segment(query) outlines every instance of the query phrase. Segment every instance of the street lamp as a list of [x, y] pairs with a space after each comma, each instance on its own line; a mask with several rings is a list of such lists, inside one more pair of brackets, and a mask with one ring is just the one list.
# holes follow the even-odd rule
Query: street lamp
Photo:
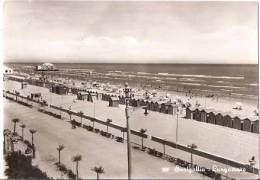
[[125, 103], [126, 105], [125, 110], [126, 120], [127, 136], [127, 149], [128, 165], [128, 179], [131, 179], [132, 168], [131, 159], [131, 147], [130, 132], [129, 115], [129, 101], [131, 97], [130, 92], [131, 94], [131, 89], [128, 85], [128, 83], [125, 83], [124, 94], [125, 92]]

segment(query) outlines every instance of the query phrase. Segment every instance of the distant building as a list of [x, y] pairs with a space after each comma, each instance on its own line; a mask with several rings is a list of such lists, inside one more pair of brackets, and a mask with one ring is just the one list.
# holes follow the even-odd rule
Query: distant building
[[44, 63], [44, 64], [36, 66], [36, 70], [39, 71], [54, 71], [58, 70], [53, 64], [49, 63]]
[[13, 74], [13, 69], [5, 66], [3, 68], [3, 74], [6, 75]]

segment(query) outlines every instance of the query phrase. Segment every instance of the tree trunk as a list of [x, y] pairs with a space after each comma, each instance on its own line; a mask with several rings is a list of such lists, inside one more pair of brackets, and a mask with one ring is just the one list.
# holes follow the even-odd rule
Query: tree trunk
[[14, 126], [13, 131], [15, 134], [16, 130], [16, 122], [14, 122]]
[[193, 155], [191, 151], [191, 166], [193, 166]]
[[108, 132], [108, 124], [107, 126], [107, 134]]
[[59, 154], [58, 160], [59, 165], [60, 163], [60, 151], [58, 151], [58, 156]]
[[32, 145], [35, 143], [33, 142], [34, 140], [33, 134], [32, 135]]
[[82, 124], [82, 116], [81, 118], [81, 126]]
[[3, 144], [4, 151], [4, 155], [6, 152], [6, 147], [5, 134], [4, 136], [4, 146]]
[[78, 179], [78, 160], [76, 163], [76, 179]]
[[93, 122], [93, 131], [94, 129], [94, 120]]
[[143, 148], [143, 136], [142, 138], [142, 150]]
[[24, 129], [22, 127], [22, 140], [24, 140]]
[[97, 173], [97, 180], [99, 180], [99, 173]]

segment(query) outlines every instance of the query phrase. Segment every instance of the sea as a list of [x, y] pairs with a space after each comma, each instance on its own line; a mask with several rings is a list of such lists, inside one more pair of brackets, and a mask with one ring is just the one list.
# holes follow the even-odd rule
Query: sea
[[[219, 95], [243, 98], [258, 99], [259, 73], [258, 64], [118, 64], [110, 63], [112, 64], [82, 63], [54, 63], [55, 67], [60, 71], [55, 72], [56, 73], [62, 74], [68, 77], [84, 80], [90, 80], [113, 83], [116, 84], [122, 84], [127, 81], [130, 85], [137, 86], [144, 88], [150, 88], [173, 91], [196, 92], [211, 95], [215, 94]], [[32, 63], [8, 63], [6, 65], [18, 70], [35, 72], [35, 66], [40, 64]], [[54, 71], [49, 73], [54, 75]]]

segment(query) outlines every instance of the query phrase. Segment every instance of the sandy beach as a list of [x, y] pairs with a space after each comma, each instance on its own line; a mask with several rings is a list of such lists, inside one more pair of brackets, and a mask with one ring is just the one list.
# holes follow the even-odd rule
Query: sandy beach
[[[258, 152], [258, 146], [259, 138], [257, 134], [251, 133], [229, 128], [190, 120], [182, 118], [183, 114], [179, 118], [178, 124], [179, 128], [178, 133], [178, 142], [182, 144], [187, 144], [195, 143], [198, 147], [198, 149], [228, 158], [243, 163], [248, 164], [248, 161], [252, 156], [259, 157]], [[32, 93], [41, 92], [43, 99], [45, 99], [51, 104], [67, 108], [71, 107], [74, 112], [83, 111], [85, 115], [95, 117], [104, 121], [108, 118], [112, 119], [114, 123], [123, 126], [125, 126], [124, 106], [120, 105], [118, 108], [114, 107], [108, 107], [108, 102], [99, 100], [97, 100], [95, 104], [85, 101], [72, 101], [76, 99], [76, 95], [59, 95], [51, 93], [45, 88], [28, 85], [28, 87], [24, 89], [20, 89], [20, 85], [18, 82], [10, 81], [5, 81], [5, 89], [8, 90], [18, 89], [21, 94], [26, 96]], [[147, 134], [150, 134], [176, 142], [176, 116], [164, 114], [156, 112], [149, 112], [149, 116], [143, 116], [143, 109], [135, 109], [131, 114], [131, 128], [138, 131], [142, 128], [147, 129]], [[186, 160], [189, 160], [189, 154], [172, 148], [166, 148], [166, 152]], [[225, 166], [200, 157], [195, 156], [193, 161], [206, 167], [212, 167], [212, 164], [223, 166]], [[153, 147], [161, 151], [163, 147], [159, 144], [146, 139], [144, 143], [149, 147]], [[140, 143], [141, 139], [135, 136], [131, 137], [135, 142]], [[95, 123], [96, 127], [105, 130], [106, 126]], [[109, 130], [116, 135], [121, 135], [121, 132], [111, 129]], [[231, 172], [230, 175], [241, 178], [242, 177], [241, 173], [237, 174]], [[82, 123], [91, 125], [92, 123], [87, 120]], [[67, 114], [63, 113], [62, 116], [69, 118]], [[78, 117], [76, 121], [80, 121]]]

